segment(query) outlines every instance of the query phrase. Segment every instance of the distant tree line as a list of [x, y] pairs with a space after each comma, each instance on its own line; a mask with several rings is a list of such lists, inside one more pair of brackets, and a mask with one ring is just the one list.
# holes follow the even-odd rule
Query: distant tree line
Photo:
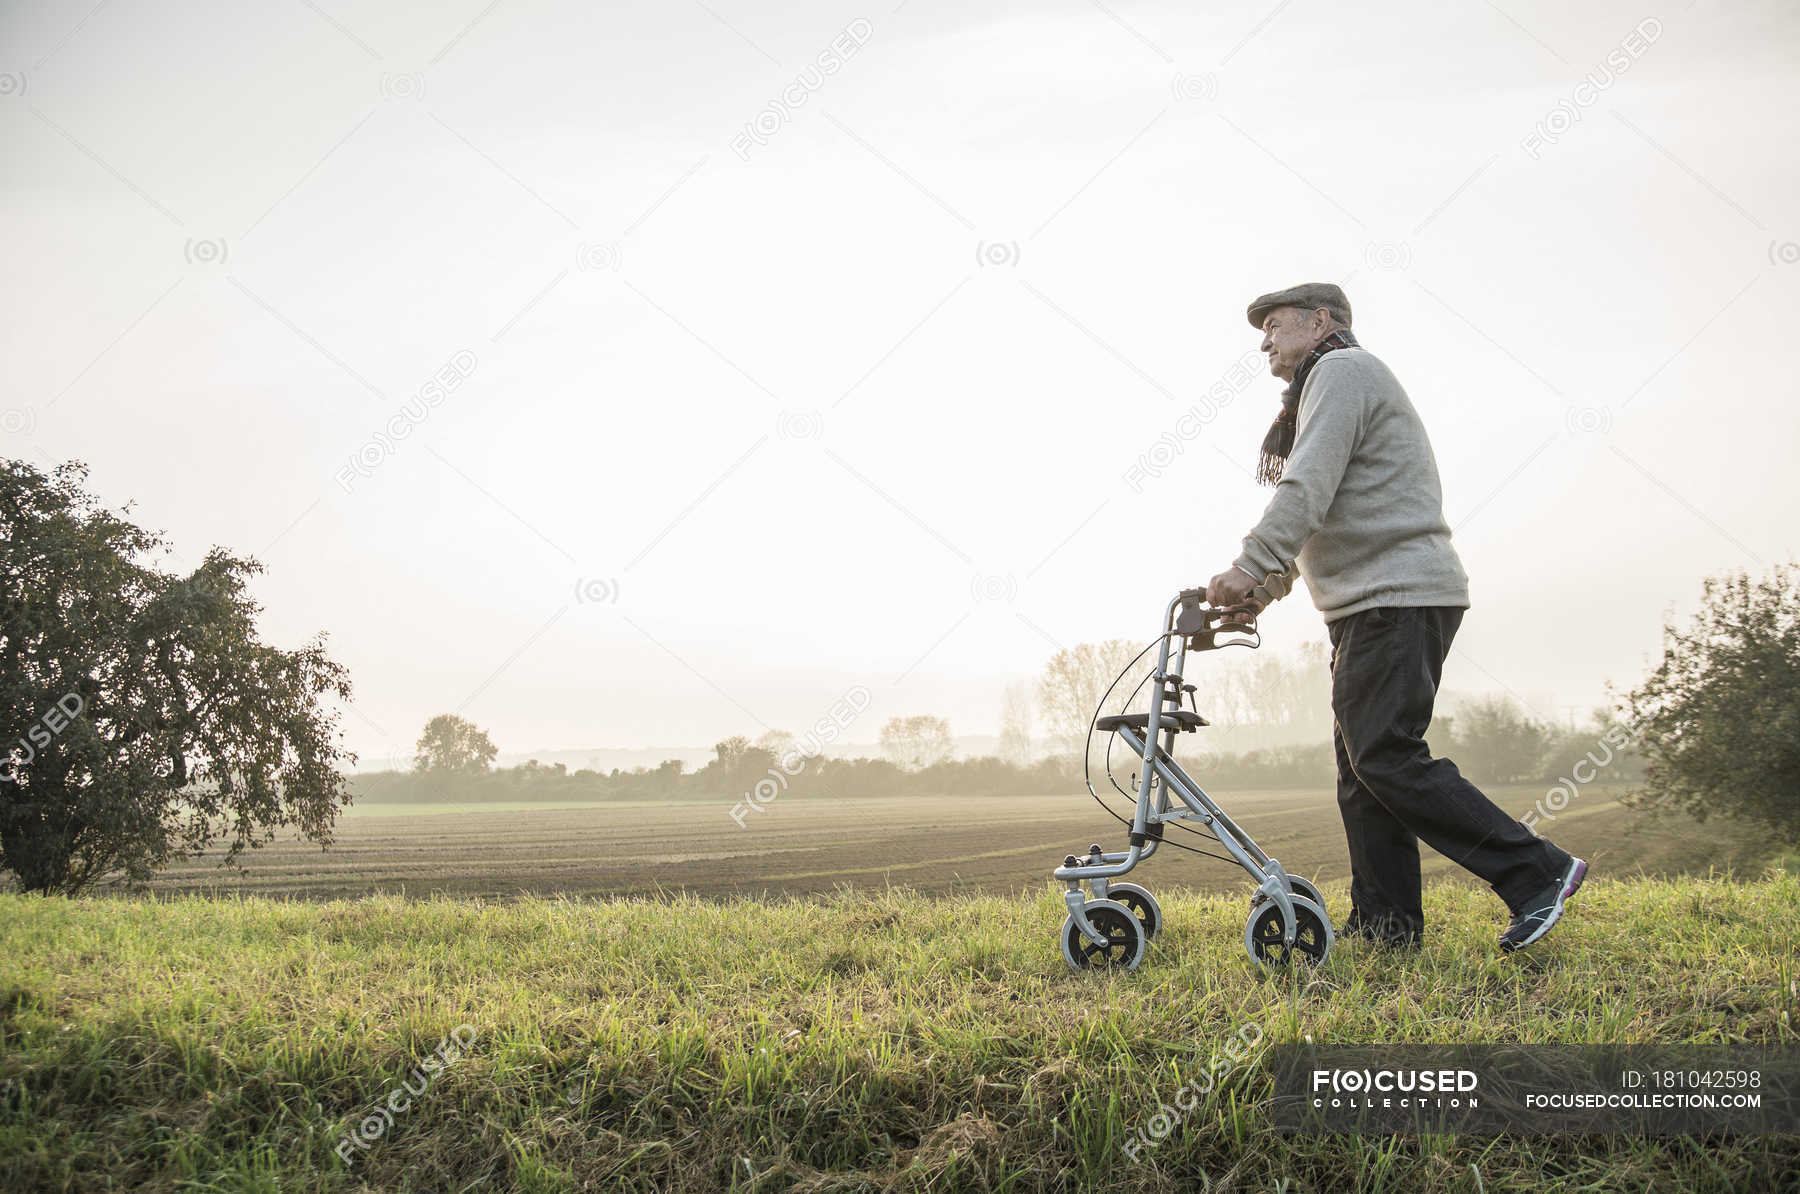
[[[783, 792], [820, 796], [958, 795], [997, 796], [1064, 793], [1082, 791], [1081, 756], [1058, 749], [1027, 763], [997, 756], [951, 758], [948, 721], [924, 715], [892, 719], [882, 731], [883, 758], [808, 756], [792, 751], [792, 736], [776, 730], [754, 741], [739, 735], [716, 743], [714, 758], [692, 772], [678, 759], [650, 768], [603, 771], [530, 761], [508, 769], [490, 767], [496, 752], [486, 733], [459, 718], [442, 714], [429, 723], [412, 771], [363, 774], [353, 779], [359, 800], [371, 802], [658, 800], [741, 796], [778, 774]], [[1507, 698], [1462, 702], [1454, 717], [1438, 718], [1429, 737], [1434, 754], [1450, 756], [1478, 784], [1557, 783], [1566, 779], [1575, 763], [1604, 745], [1605, 720], [1577, 729], [1559, 728], [1533, 717]], [[1203, 731], [1178, 739], [1177, 757], [1208, 790], [1333, 787], [1337, 778], [1330, 741], [1229, 752], [1205, 750]], [[1642, 776], [1643, 759], [1606, 746], [1603, 781], [1622, 782]], [[1113, 770], [1121, 779], [1135, 770], [1136, 758], [1120, 747], [1113, 751]], [[1097, 788], [1103, 784], [1103, 748], [1097, 744], [1092, 767]]]
[[893, 741], [896, 758], [838, 757], [794, 754], [778, 732], [755, 742], [738, 735], [715, 744], [715, 757], [692, 772], [679, 760], [668, 760], [654, 768], [570, 771], [563, 763], [544, 765], [533, 760], [515, 767], [416, 765], [412, 771], [366, 773], [352, 779], [360, 802], [665, 800], [673, 798], [741, 797], [773, 774], [783, 777], [782, 792], [830, 796], [869, 796], [914, 794], [1021, 795], [1067, 790], [1073, 778], [1066, 759], [1050, 758], [1022, 767], [995, 757], [948, 758], [948, 724], [932, 717], [939, 724], [923, 742], [935, 744], [926, 752], [905, 732]]

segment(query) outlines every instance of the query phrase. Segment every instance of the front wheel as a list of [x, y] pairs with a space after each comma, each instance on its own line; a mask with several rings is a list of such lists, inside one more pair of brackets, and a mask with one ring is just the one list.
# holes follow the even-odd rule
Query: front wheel
[[1073, 913], [1065, 921], [1062, 934], [1063, 952], [1067, 963], [1073, 969], [1119, 969], [1129, 971], [1135, 969], [1144, 957], [1147, 940], [1142, 924], [1132, 910], [1120, 903], [1109, 899], [1087, 901], [1085, 910], [1089, 923], [1108, 941], [1105, 946], [1097, 945], [1085, 936]]
[[1288, 879], [1291, 894], [1299, 896], [1313, 903], [1323, 910], [1327, 907], [1325, 899], [1319, 889], [1308, 880], [1290, 875]]
[[1112, 883], [1107, 886], [1107, 898], [1124, 905], [1134, 913], [1142, 924], [1146, 938], [1153, 939], [1159, 934], [1163, 924], [1163, 915], [1160, 905], [1147, 889], [1132, 883]]

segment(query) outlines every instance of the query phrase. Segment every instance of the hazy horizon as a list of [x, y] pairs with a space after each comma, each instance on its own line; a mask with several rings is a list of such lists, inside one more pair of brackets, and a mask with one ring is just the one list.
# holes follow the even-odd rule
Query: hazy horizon
[[[1152, 635], [1166, 600], [1227, 566], [1269, 497], [1249, 475], [1282, 385], [1263, 368], [1243, 308], [1256, 294], [1315, 278], [1344, 284], [1360, 341], [1395, 369], [1430, 430], [1472, 603], [1444, 675], [1446, 690], [1510, 694], [1556, 720], [1636, 681], [1659, 653], [1663, 617], [1693, 610], [1706, 575], [1792, 559], [1800, 477], [1763, 463], [1800, 430], [1782, 336], [1800, 301], [1800, 182], [1792, 92], [1800, 13], [1774, 2], [1650, 12], [1621, 4], [1408, 4], [1353, 14], [1295, 6], [1011, 5], [976, 13], [907, 2], [871, 10], [740, 2], [609, 13], [576, 6], [22, 4], [0, 16], [0, 123], [10, 167], [0, 188], [10, 260], [0, 452], [40, 466], [84, 459], [93, 491], [169, 537], [190, 569], [214, 543], [261, 560], [262, 638], [289, 648], [323, 630], [356, 685], [346, 744], [370, 760], [408, 749], [428, 716], [460, 711], [508, 752], [697, 743], [811, 725], [853, 685], [873, 698], [845, 738], [871, 742], [888, 716], [933, 712], [964, 736], [994, 733], [1007, 683], [1035, 679], [1058, 646]], [[1303, 586], [1263, 618], [1266, 649], [1287, 653], [1326, 634]], [[1190, 439], [1177, 422], [1212, 393], [1216, 409]], [[768, 120], [783, 89], [804, 101]]]

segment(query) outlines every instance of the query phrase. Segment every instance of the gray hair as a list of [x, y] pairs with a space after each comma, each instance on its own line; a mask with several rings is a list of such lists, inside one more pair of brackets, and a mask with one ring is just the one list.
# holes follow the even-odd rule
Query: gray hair
[[1350, 324], [1349, 313], [1337, 304], [1331, 303], [1320, 303], [1313, 306], [1294, 305], [1296, 309], [1308, 315], [1319, 310], [1324, 310], [1333, 328], [1348, 328]]

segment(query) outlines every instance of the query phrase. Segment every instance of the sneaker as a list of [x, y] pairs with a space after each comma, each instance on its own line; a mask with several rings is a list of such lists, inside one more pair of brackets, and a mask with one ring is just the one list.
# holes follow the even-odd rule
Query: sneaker
[[1514, 917], [1498, 941], [1503, 951], [1512, 952], [1530, 945], [1542, 938], [1561, 918], [1565, 901], [1574, 895], [1581, 885], [1589, 865], [1581, 858], [1573, 858], [1565, 875], [1526, 903]]

